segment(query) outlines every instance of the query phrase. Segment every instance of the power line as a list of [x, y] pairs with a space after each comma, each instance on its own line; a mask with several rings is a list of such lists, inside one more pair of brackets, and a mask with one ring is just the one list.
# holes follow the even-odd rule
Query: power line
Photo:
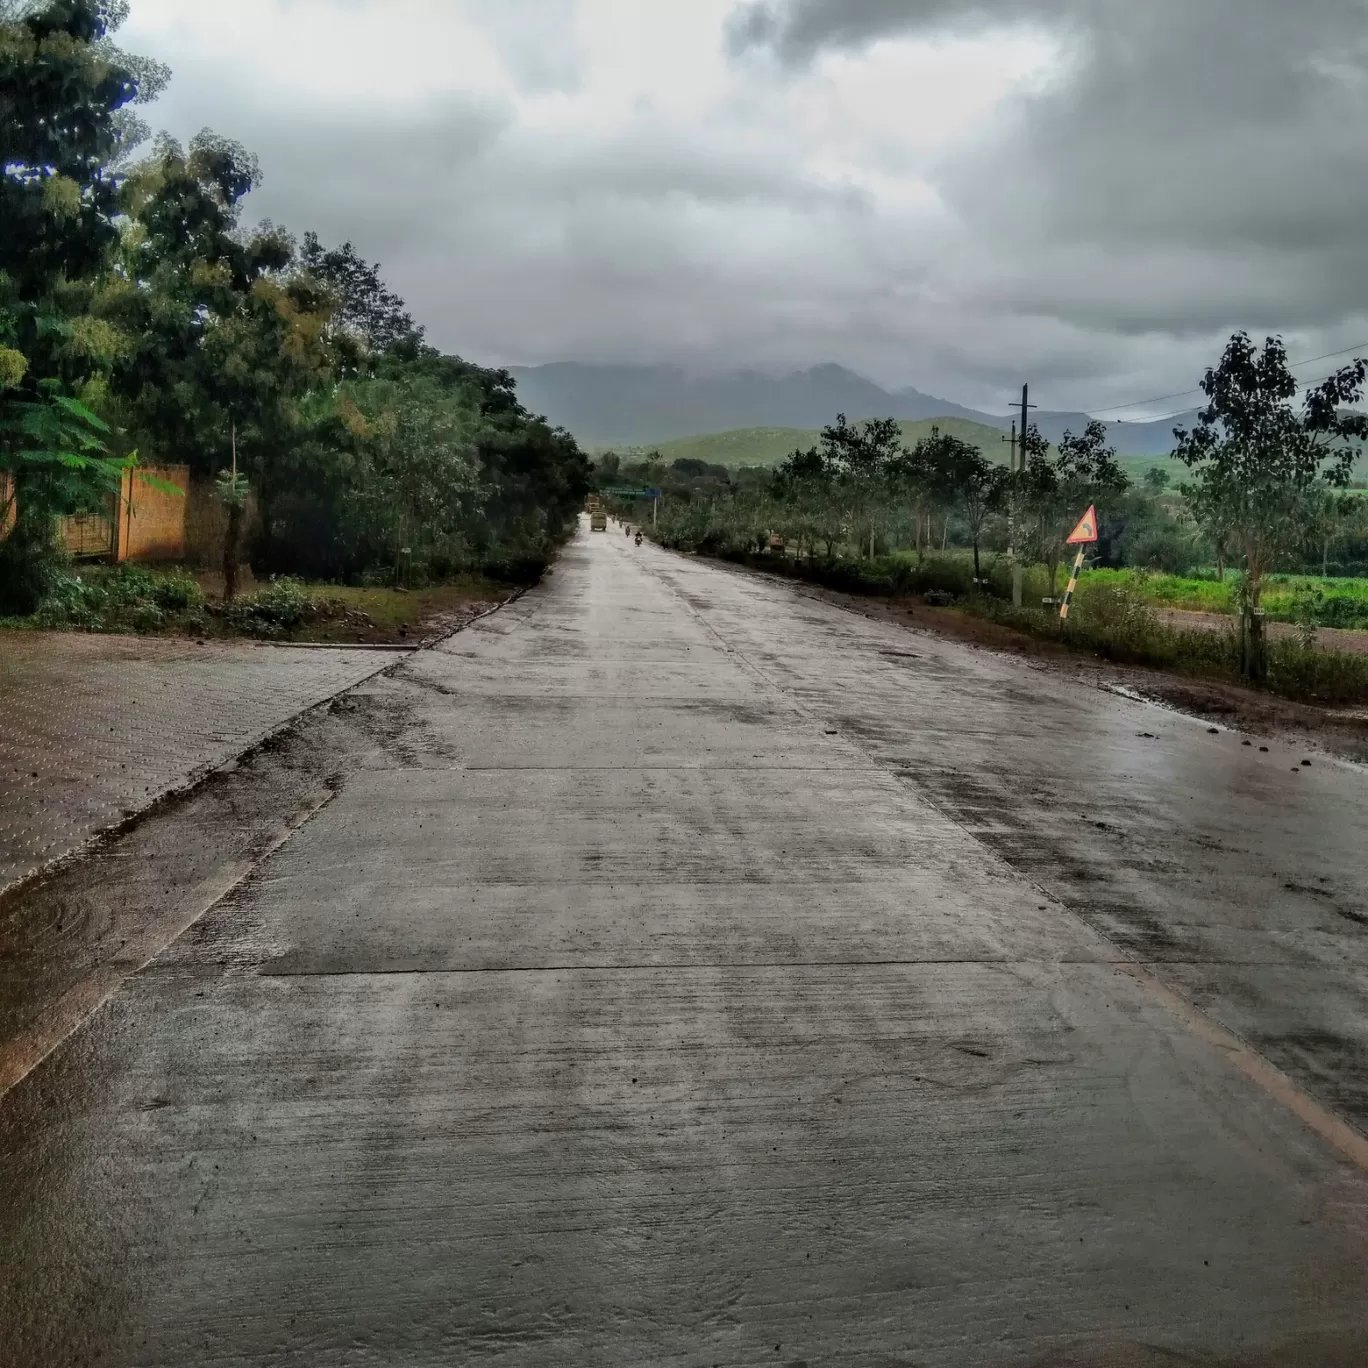
[[[1150, 416], [1130, 419], [1106, 419], [1109, 423], [1124, 425], [1128, 423], [1137, 424], [1163, 421], [1169, 418], [1180, 416], [1190, 410], [1191, 405], [1187, 408]], [[1190, 394], [1201, 394], [1201, 389], [1182, 392], [1174, 395], [1162, 396], [1162, 398], [1175, 398]], [[1106, 413], [1110, 410], [1097, 410], [1087, 409], [1083, 411], [1094, 417], [1099, 413]], [[1159, 402], [1156, 400], [1140, 401], [1141, 404], [1118, 406], [1124, 408], [1138, 407], [1143, 404]]]
[[[1094, 408], [1090, 406], [1083, 406], [1080, 411], [1086, 412], [1094, 416], [1147, 405], [1203, 392], [1199, 386], [1192, 389], [1167, 394], [1129, 403], [1115, 405], [1105, 408]], [[1138, 421], [1152, 421], [1147, 419]]]
[[[1080, 410], [1095, 416], [1148, 405], [1204, 392], [1200, 386], [1188, 390], [1167, 394], [1129, 403], [1097, 408], [1083, 406]], [[1368, 351], [1368, 341], [1348, 347], [1313, 357], [1287, 363], [1290, 369], [1355, 352]], [[1140, 422], [1155, 422], [1179, 415], [1186, 410], [1179, 410], [1174, 413], [1158, 415], [1150, 418], [1130, 420]], [[1127, 420], [1114, 420], [1122, 423]]]

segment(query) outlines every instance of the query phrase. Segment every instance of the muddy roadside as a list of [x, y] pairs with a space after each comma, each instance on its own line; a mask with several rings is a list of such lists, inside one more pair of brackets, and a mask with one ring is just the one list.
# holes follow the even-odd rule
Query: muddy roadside
[[267, 855], [329, 800], [344, 780], [338, 757], [347, 754], [350, 728], [340, 726], [334, 704], [324, 704], [239, 758], [224, 765], [190, 791], [153, 808], [42, 877], [7, 890], [0, 900], [0, 1095], [14, 1085], [125, 980], [257, 868]]
[[[130, 978], [211, 909], [233, 898], [256, 877], [264, 864], [345, 787], [349, 773], [393, 763], [392, 733], [405, 714], [405, 691], [393, 678], [408, 657], [400, 656], [390, 665], [304, 711], [210, 771], [108, 829], [43, 872], [0, 889], [0, 1098]], [[429, 622], [429, 644], [446, 638], [504, 605], [487, 602]]]
[[[1290, 740], [1354, 762], [1368, 763], [1368, 709], [1330, 707], [1295, 702], [1232, 683], [1170, 673], [1152, 667], [1117, 664], [1049, 642], [1027, 637], [1005, 626], [952, 607], [934, 607], [915, 597], [882, 600], [852, 595], [796, 582], [795, 591], [861, 614], [869, 619], [965, 642], [970, 646], [1022, 658], [1035, 668], [1046, 669], [1090, 687], [1127, 693], [1259, 737]], [[740, 573], [755, 573], [731, 566]]]

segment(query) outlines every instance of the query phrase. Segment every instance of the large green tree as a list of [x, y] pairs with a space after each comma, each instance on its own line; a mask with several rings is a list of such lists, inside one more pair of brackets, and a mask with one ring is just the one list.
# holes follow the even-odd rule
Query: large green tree
[[157, 92], [166, 77], [163, 68], [120, 52], [109, 39], [128, 9], [109, 0], [50, 0], [49, 4], [5, 1], [0, 2], [0, 475], [5, 476], [1, 518], [6, 524], [17, 500], [19, 518], [2, 557], [12, 610], [41, 592], [42, 573], [35, 569], [51, 539], [51, 514], [90, 506], [119, 484], [126, 462], [112, 459], [106, 449], [107, 428], [88, 407], [100, 380], [127, 342], [117, 329], [91, 312], [90, 301], [118, 238], [119, 180], [115, 168], [143, 131], [130, 114], [130, 105]]
[[769, 495], [783, 511], [784, 531], [795, 541], [799, 552], [806, 544], [810, 559], [818, 542], [823, 543], [828, 561], [832, 559], [842, 530], [834, 492], [835, 474], [826, 461], [820, 448], [814, 446], [806, 450], [797, 449], [775, 469], [770, 482]]
[[134, 341], [115, 366], [110, 383], [120, 417], [144, 451], [162, 461], [183, 463], [202, 474], [218, 473], [236, 462], [260, 504], [262, 535], [268, 544], [275, 528], [271, 505], [286, 492], [294, 450], [305, 437], [302, 404], [314, 388], [334, 383], [334, 355], [327, 336], [336, 301], [330, 290], [297, 265], [290, 235], [268, 223], [248, 232], [241, 226], [243, 200], [261, 179], [257, 160], [237, 143], [205, 130], [185, 148], [163, 136], [152, 156], [131, 169], [123, 197], [128, 219], [118, 271], [109, 278], [98, 304]]
[[275, 569], [339, 579], [382, 566], [397, 573], [414, 564], [440, 570], [470, 564], [480, 531], [487, 489], [482, 485], [477, 440], [480, 413], [466, 392], [442, 385], [431, 377], [399, 373], [391, 377], [354, 379], [315, 391], [303, 407], [308, 435], [292, 451], [281, 492], [273, 504]]
[[1010, 473], [1004, 468], [991, 463], [977, 447], [951, 434], [943, 434], [934, 428], [932, 436], [920, 450], [928, 482], [938, 498], [946, 506], [958, 509], [964, 520], [972, 547], [975, 592], [981, 584], [980, 546], [987, 519], [1002, 506], [1007, 494]]
[[[269, 568], [290, 559], [352, 571], [391, 561], [406, 545], [463, 563], [512, 564], [543, 560], [568, 530], [590, 484], [590, 467], [570, 435], [524, 410], [508, 373], [484, 369], [430, 349], [403, 303], [350, 243], [330, 250], [309, 234], [300, 253], [283, 229], [243, 226], [243, 203], [261, 176], [255, 158], [231, 140], [204, 131], [185, 148], [164, 136], [150, 156], [133, 164], [130, 151], [146, 136], [131, 107], [164, 84], [165, 70], [117, 50], [110, 37], [127, 11], [122, 0], [0, 0], [0, 475], [16, 475], [26, 524], [50, 534], [52, 511], [95, 502], [101, 490], [120, 481], [135, 446], [152, 460], [187, 464], [205, 476], [240, 466], [260, 507], [263, 538], [258, 554]], [[16, 481], [0, 480], [0, 526], [8, 521]], [[230, 480], [235, 527], [244, 511], [245, 486]], [[302, 554], [311, 525], [324, 555]]]
[[891, 492], [899, 470], [899, 463], [905, 454], [900, 427], [895, 419], [877, 419], [851, 424], [844, 414], [838, 414], [836, 423], [822, 428], [821, 447], [824, 463], [834, 476], [834, 487], [842, 503], [845, 520], [863, 554], [865, 547], [872, 558], [878, 533], [885, 525], [891, 509]]
[[1368, 416], [1360, 411], [1368, 362], [1357, 358], [1306, 392], [1299, 413], [1293, 404], [1300, 387], [1290, 370], [1281, 338], [1269, 337], [1261, 352], [1245, 332], [1233, 334], [1217, 366], [1208, 369], [1200, 386], [1209, 401], [1192, 429], [1176, 428], [1174, 456], [1189, 467], [1195, 479], [1184, 489], [1200, 521], [1225, 532], [1243, 560], [1241, 605], [1243, 670], [1250, 679], [1262, 680], [1267, 672], [1261, 605], [1263, 582], [1278, 560], [1306, 537], [1308, 503], [1321, 488], [1347, 486], [1360, 442], [1368, 438]]
[[385, 283], [378, 264], [368, 263], [348, 241], [338, 248], [325, 249], [316, 233], [306, 232], [299, 256], [300, 266], [332, 292], [335, 302], [331, 323], [333, 331], [345, 334], [360, 347], [360, 355], [347, 361], [359, 370], [369, 354], [383, 353], [404, 345], [412, 352], [422, 346], [425, 330], [415, 323], [402, 298]]

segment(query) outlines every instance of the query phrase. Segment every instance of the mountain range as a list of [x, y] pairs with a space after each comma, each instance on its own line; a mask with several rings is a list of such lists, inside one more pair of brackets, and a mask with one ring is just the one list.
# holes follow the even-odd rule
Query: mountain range
[[[587, 448], [640, 447], [686, 437], [754, 427], [814, 429], [834, 421], [839, 412], [852, 420], [885, 417], [909, 420], [956, 417], [1007, 432], [1013, 416], [984, 413], [910, 388], [890, 391], [839, 365], [829, 364], [779, 377], [746, 370], [710, 377], [695, 377], [675, 367], [599, 365], [565, 362], [533, 367], [511, 367], [523, 405], [571, 432]], [[1191, 423], [1196, 411], [1152, 422], [1109, 424], [1109, 439], [1120, 453], [1132, 455], [1162, 455], [1172, 450], [1174, 426]], [[1066, 429], [1081, 433], [1090, 416], [1081, 412], [1033, 411], [1031, 417], [1047, 440], [1057, 442]]]

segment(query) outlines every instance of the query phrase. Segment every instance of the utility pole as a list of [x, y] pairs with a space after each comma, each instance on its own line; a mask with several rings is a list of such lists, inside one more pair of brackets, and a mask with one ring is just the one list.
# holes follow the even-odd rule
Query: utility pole
[[1020, 608], [1022, 599], [1022, 580], [1016, 554], [1016, 499], [1015, 478], [1017, 471], [1017, 424], [1012, 420], [1010, 439], [1005, 436], [1002, 440], [1010, 442], [1009, 453], [1009, 471], [1014, 478], [1009, 499], [1008, 521], [1009, 539], [1008, 552], [1012, 583], [1013, 607]]
[[[1019, 440], [1017, 444], [1020, 456], [1019, 470], [1023, 477], [1027, 468], [1028, 452], [1029, 410], [1037, 406], [1029, 404], [1029, 386], [1023, 383]], [[1012, 558], [1012, 599], [1014, 608], [1022, 607], [1024, 587], [1024, 567], [1020, 559]], [[1014, 516], [1016, 500], [1014, 494], [1013, 505]]]

